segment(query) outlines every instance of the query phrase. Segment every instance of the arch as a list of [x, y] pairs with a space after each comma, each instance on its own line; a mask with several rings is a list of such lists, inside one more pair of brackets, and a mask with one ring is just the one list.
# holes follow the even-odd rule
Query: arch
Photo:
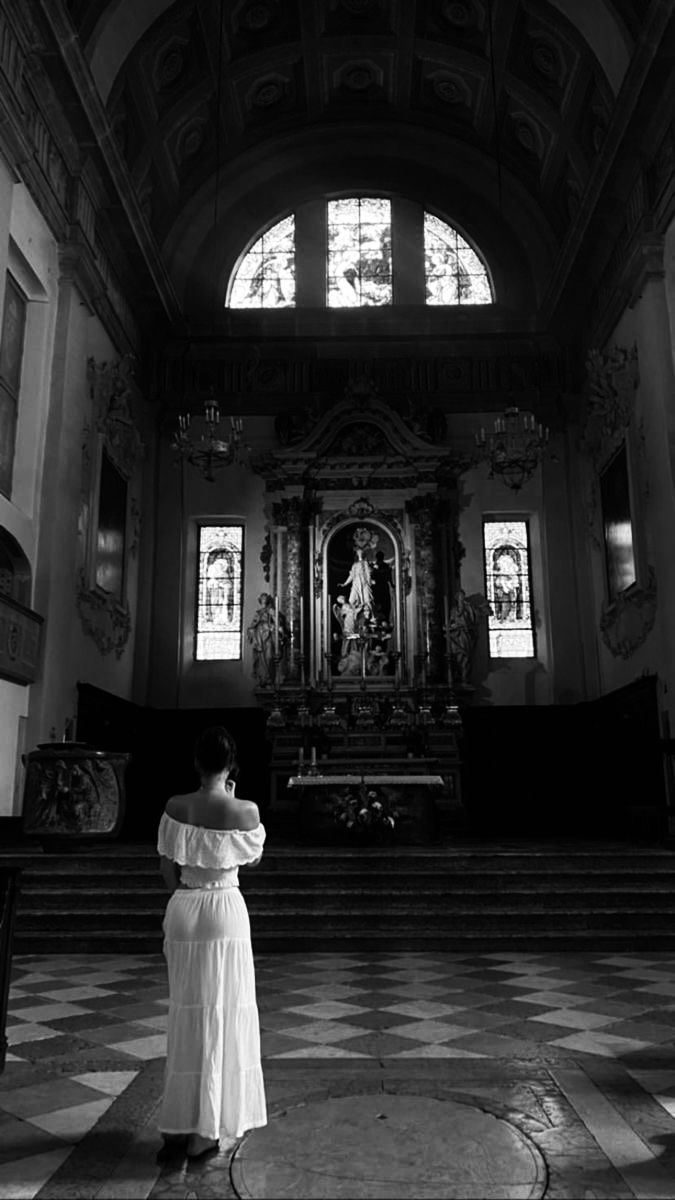
[[171, 7], [175, 0], [144, 0], [143, 4], [135, 0], [111, 0], [106, 5], [87, 44], [86, 51], [93, 77], [102, 101], [106, 103], [117, 75], [135, 46], [158, 18]]
[[[344, 513], [333, 519], [324, 531], [320, 550], [323, 584], [322, 614], [323, 650], [332, 676], [339, 679], [396, 674], [396, 658], [403, 650], [405, 629], [402, 578], [403, 550], [399, 529], [381, 513], [364, 515]], [[367, 573], [369, 579], [364, 588], [362, 579], [351, 568], [365, 560], [369, 565], [376, 563], [378, 552], [391, 568], [393, 594], [388, 612], [382, 610], [376, 599], [378, 585], [370, 568]], [[368, 627], [372, 636], [365, 644], [357, 639]]]
[[323, 195], [352, 192], [404, 195], [435, 213], [444, 213], [447, 195], [452, 195], [452, 220], [466, 239], [475, 237], [491, 269], [493, 287], [498, 300], [508, 291], [507, 307], [529, 311], [543, 298], [549, 271], [558, 251], [558, 240], [537, 200], [508, 169], [504, 169], [504, 201], [500, 212], [495, 189], [485, 188], [486, 171], [491, 171], [489, 156], [477, 147], [463, 146], [461, 160], [444, 134], [407, 125], [386, 131], [366, 124], [355, 127], [336, 124], [331, 133], [331, 159], [322, 152], [321, 134], [314, 131], [295, 132], [242, 154], [235, 165], [225, 167], [221, 175], [218, 228], [213, 227], [214, 176], [192, 195], [163, 245], [163, 252], [181, 302], [194, 319], [211, 321], [227, 292], [230, 277], [240, 259], [243, 240], [252, 244], [261, 228]]
[[0, 526], [0, 592], [25, 607], [30, 608], [32, 584], [32, 575], [30, 563], [17, 541], [5, 527]]
[[631, 41], [617, 15], [604, 0], [596, 0], [591, 4], [586, 0], [548, 0], [579, 32], [592, 50], [603, 70], [615, 95], [619, 92], [629, 65], [632, 49]]

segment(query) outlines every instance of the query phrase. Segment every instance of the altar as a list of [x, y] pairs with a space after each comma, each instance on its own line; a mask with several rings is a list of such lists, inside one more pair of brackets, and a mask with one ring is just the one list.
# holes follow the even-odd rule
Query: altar
[[[257, 699], [267, 709], [270, 774], [269, 814], [284, 835], [299, 820], [301, 836], [335, 838], [335, 789], [353, 787], [352, 772], [363, 785], [373, 774], [399, 810], [396, 841], [429, 840], [436, 836], [438, 807], [444, 816], [460, 803], [460, 703], [471, 699], [470, 668], [487, 601], [481, 595], [465, 596], [460, 580], [459, 479], [464, 463], [442, 439], [416, 430], [376, 392], [371, 380], [360, 378], [346, 387], [344, 401], [283, 429], [282, 446], [266, 471], [266, 541], [261, 557], [264, 581], [247, 634], [251, 645]], [[322, 769], [306, 778], [298, 767], [313, 752]]]
[[313, 841], [333, 843], [339, 840], [359, 845], [358, 827], [351, 831], [338, 818], [348, 798], [353, 796], [356, 810], [361, 803], [377, 803], [379, 796], [389, 811], [395, 814], [393, 826], [389, 829], [385, 826], [380, 830], [384, 844], [417, 845], [436, 841], [439, 829], [439, 814], [434, 793], [444, 789], [445, 782], [441, 774], [389, 773], [375, 772], [366, 774], [344, 773], [310, 773], [291, 776], [287, 786], [299, 792], [298, 819], [298, 833], [301, 838]]

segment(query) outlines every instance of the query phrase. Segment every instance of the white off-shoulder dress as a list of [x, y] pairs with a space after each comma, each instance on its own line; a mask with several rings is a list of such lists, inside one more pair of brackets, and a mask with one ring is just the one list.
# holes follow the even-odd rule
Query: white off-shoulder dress
[[182, 887], [174, 892], [168, 903], [164, 920], [164, 951], [168, 968], [170, 1005], [168, 1019], [165, 1085], [158, 1126], [164, 1134], [196, 1134], [215, 1140], [223, 1134], [239, 1137], [247, 1130], [263, 1126], [268, 1122], [260, 1057], [260, 1035], [248, 910], [238, 887], [238, 867], [259, 858], [266, 835], [262, 823], [250, 831], [219, 831], [179, 822], [165, 813], [159, 821], [158, 852], [179, 865]]

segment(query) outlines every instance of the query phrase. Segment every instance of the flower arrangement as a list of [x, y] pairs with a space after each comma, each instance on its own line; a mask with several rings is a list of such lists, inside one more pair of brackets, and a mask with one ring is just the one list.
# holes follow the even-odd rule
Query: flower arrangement
[[362, 783], [358, 786], [352, 785], [346, 788], [334, 798], [333, 818], [339, 826], [354, 833], [388, 834], [392, 832], [400, 815], [395, 805], [382, 789]]

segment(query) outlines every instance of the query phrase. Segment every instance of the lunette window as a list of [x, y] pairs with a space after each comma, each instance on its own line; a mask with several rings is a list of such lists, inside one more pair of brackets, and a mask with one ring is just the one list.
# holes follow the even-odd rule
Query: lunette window
[[242, 572], [244, 526], [239, 524], [204, 525], [198, 527], [197, 603], [194, 656], [197, 661], [220, 660], [239, 660], [242, 655]]
[[527, 521], [510, 519], [500, 520], [483, 520], [484, 563], [487, 597], [491, 610], [488, 620], [490, 658], [534, 658], [535, 654], [530, 572], [529, 533]]
[[[325, 304], [330, 308], [387, 306], [394, 303], [397, 263], [393, 240], [399, 218], [395, 204], [386, 198], [359, 196], [321, 202], [326, 237]], [[452, 225], [427, 211], [417, 237], [418, 253], [423, 262], [424, 292], [419, 294], [419, 303], [438, 306], [483, 305], [494, 303], [493, 291], [484, 257]], [[252, 245], [235, 270], [230, 283], [228, 304], [229, 308], [285, 308], [295, 306], [297, 267], [317, 252], [314, 244], [299, 241], [294, 214], [290, 214], [264, 232]]]

